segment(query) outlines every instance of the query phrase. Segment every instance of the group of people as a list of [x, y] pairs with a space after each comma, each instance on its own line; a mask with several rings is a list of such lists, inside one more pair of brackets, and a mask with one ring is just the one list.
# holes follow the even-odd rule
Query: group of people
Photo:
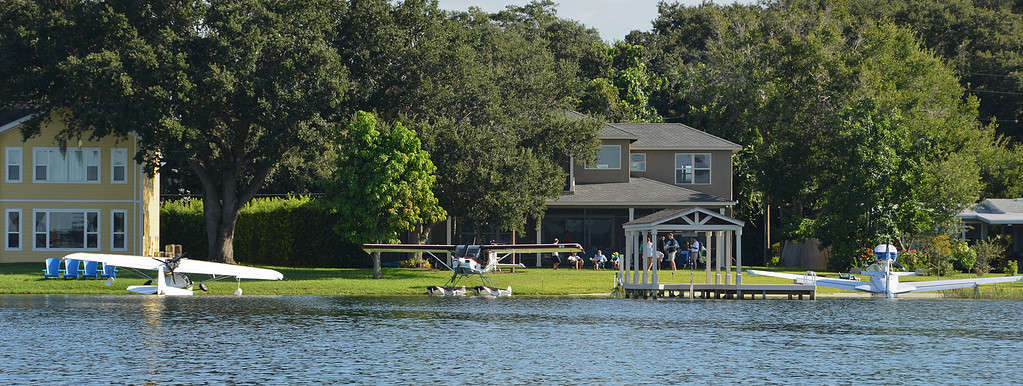
[[695, 267], [701, 252], [705, 253], [705, 249], [697, 239], [693, 237], [683, 245], [676, 240], [673, 233], [666, 236], [660, 236], [659, 248], [655, 246], [652, 237], [647, 236], [647, 241], [642, 247], [643, 256], [649, 258], [649, 264], [647, 269], [652, 269], [654, 263], [665, 262], [669, 263], [673, 271], [676, 271], [680, 262], [683, 267]]
[[[600, 248], [596, 252], [589, 260], [593, 263], [594, 270], [598, 270], [607, 263], [612, 263], [615, 269], [618, 269], [620, 257], [621, 255], [617, 252], [612, 253], [610, 257], [605, 256]], [[572, 252], [567, 258], [568, 262], [576, 269], [581, 269], [585, 262], [585, 258], [583, 256], [579, 256], [576, 252]], [[562, 261], [558, 252], [553, 252], [552, 257], [553, 269], [558, 269]], [[554, 241], [555, 244], [560, 243], [559, 239], [555, 238]]]

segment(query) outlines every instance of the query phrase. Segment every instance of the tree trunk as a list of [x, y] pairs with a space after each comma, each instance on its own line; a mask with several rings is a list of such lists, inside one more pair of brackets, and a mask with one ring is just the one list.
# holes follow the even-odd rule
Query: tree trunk
[[237, 177], [244, 171], [239, 168], [232, 170], [220, 170], [216, 173], [203, 167], [198, 161], [192, 160], [188, 163], [200, 178], [203, 188], [204, 213], [208, 243], [208, 259], [215, 261], [231, 264], [235, 263], [233, 247], [235, 228], [242, 206], [252, 198], [259, 186], [263, 185], [270, 170], [269, 166], [256, 170], [250, 183], [239, 191]]
[[769, 265], [772, 257], [773, 257], [772, 250], [770, 230], [770, 222], [771, 218], [770, 211], [770, 206], [765, 196], [764, 203], [765, 207], [764, 218], [764, 254], [765, 258], [763, 262], [764, 265]]
[[373, 253], [372, 257], [373, 261], [373, 279], [382, 279], [381, 262], [381, 252], [378, 251]]
[[[208, 258], [213, 261], [234, 264], [233, 249], [233, 241], [240, 208], [224, 205], [212, 194], [204, 193], [204, 215], [206, 222], [208, 245]], [[236, 202], [233, 197], [224, 202]]]

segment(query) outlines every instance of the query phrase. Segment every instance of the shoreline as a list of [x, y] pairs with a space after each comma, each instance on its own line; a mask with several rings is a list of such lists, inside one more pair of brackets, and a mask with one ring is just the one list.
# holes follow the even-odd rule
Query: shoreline
[[[383, 268], [383, 279], [372, 279], [372, 271], [364, 268], [304, 268], [264, 266], [284, 273], [284, 281], [242, 280], [243, 295], [344, 296], [426, 296], [427, 287], [440, 285], [450, 279], [450, 272], [439, 270], [419, 270], [396, 268]], [[502, 273], [492, 276], [498, 288], [513, 287], [513, 297], [572, 298], [614, 298], [612, 291], [615, 271], [536, 268], [525, 268], [513, 273]], [[70, 280], [42, 278], [40, 263], [1, 263], [0, 268], [0, 294], [21, 295], [91, 295], [136, 295], [125, 290], [129, 285], [142, 285], [146, 278], [123, 269], [112, 286], [106, 286], [104, 280], [88, 279]], [[973, 289], [905, 294], [898, 298], [921, 298], [928, 299], [951, 298], [1023, 300], [1023, 282], [982, 285], [978, 293]], [[232, 295], [238, 286], [234, 280], [206, 282], [210, 292], [195, 291], [197, 296]], [[815, 296], [822, 299], [845, 298], [873, 298], [871, 294], [819, 287]], [[788, 284], [792, 281], [764, 276], [743, 275], [743, 282], [750, 284]], [[683, 270], [675, 273], [674, 277], [690, 278], [687, 273], [702, 275], [704, 271]], [[958, 274], [942, 278], [966, 278], [972, 275]], [[465, 282], [466, 287], [479, 285], [478, 280]], [[191, 277], [198, 284], [205, 276]], [[771, 270], [787, 272], [775, 267], [767, 267]], [[932, 277], [921, 277], [917, 280], [932, 280]]]

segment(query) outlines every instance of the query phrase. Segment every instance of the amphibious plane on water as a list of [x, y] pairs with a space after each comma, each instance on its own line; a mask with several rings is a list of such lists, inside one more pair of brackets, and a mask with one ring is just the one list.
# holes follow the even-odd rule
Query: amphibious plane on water
[[[582, 247], [576, 243], [562, 243], [558, 244], [503, 244], [481, 245], [441, 245], [419, 244], [364, 244], [363, 248], [367, 253], [382, 252], [425, 252], [454, 273], [444, 285], [428, 288], [428, 293], [440, 295], [465, 295], [465, 288], [455, 288], [459, 281], [474, 275], [478, 275], [483, 285], [475, 288], [477, 294], [489, 296], [511, 296], [511, 287], [504, 289], [496, 289], [489, 274], [500, 267], [525, 267], [521, 264], [503, 264], [499, 261], [513, 253], [583, 252]], [[454, 253], [451, 267], [446, 265], [442, 259], [438, 258], [434, 253]], [[484, 254], [488, 257], [485, 265], [479, 263], [480, 256]], [[505, 254], [499, 258], [497, 254]]]
[[[138, 285], [126, 287], [128, 291], [143, 294], [170, 295], [193, 295], [192, 287], [197, 284], [201, 290], [206, 291], [206, 287], [204, 283], [233, 277], [238, 280], [238, 288], [234, 293], [241, 296], [240, 279], [282, 280], [283, 276], [280, 272], [273, 270], [187, 259], [183, 257], [155, 257], [124, 255], [88, 253], [72, 253], [63, 258], [70, 259], [101, 262], [102, 264], [132, 269], [150, 280], [146, 285]], [[202, 274], [211, 275], [210, 279], [194, 284], [185, 274]], [[137, 270], [156, 270], [157, 274], [155, 279], [156, 285], [149, 285], [154, 279]], [[107, 285], [112, 284], [112, 278], [107, 281]]]
[[1023, 276], [925, 281], [899, 283], [899, 276], [914, 276], [915, 272], [898, 272], [892, 270], [893, 266], [901, 267], [897, 262], [897, 248], [889, 244], [881, 244], [874, 248], [876, 262], [867, 267], [863, 272], [872, 278], [869, 282], [850, 279], [821, 278], [811, 274], [798, 275], [755, 270], [747, 270], [751, 274], [791, 279], [799, 284], [810, 285], [817, 285], [848, 290], [853, 290], [885, 295], [890, 298], [894, 298], [898, 294], [916, 292], [922, 292], [962, 288], [976, 287], [982, 284], [987, 284], [1018, 281], [1023, 280]]

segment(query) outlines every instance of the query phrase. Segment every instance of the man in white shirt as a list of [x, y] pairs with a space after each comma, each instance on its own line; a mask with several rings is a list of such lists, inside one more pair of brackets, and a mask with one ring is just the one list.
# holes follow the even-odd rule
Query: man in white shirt
[[608, 259], [603, 255], [602, 250], [598, 249], [595, 254], [590, 260], [594, 263], [594, 268], [595, 270], [599, 270], [601, 265], [605, 263]]

